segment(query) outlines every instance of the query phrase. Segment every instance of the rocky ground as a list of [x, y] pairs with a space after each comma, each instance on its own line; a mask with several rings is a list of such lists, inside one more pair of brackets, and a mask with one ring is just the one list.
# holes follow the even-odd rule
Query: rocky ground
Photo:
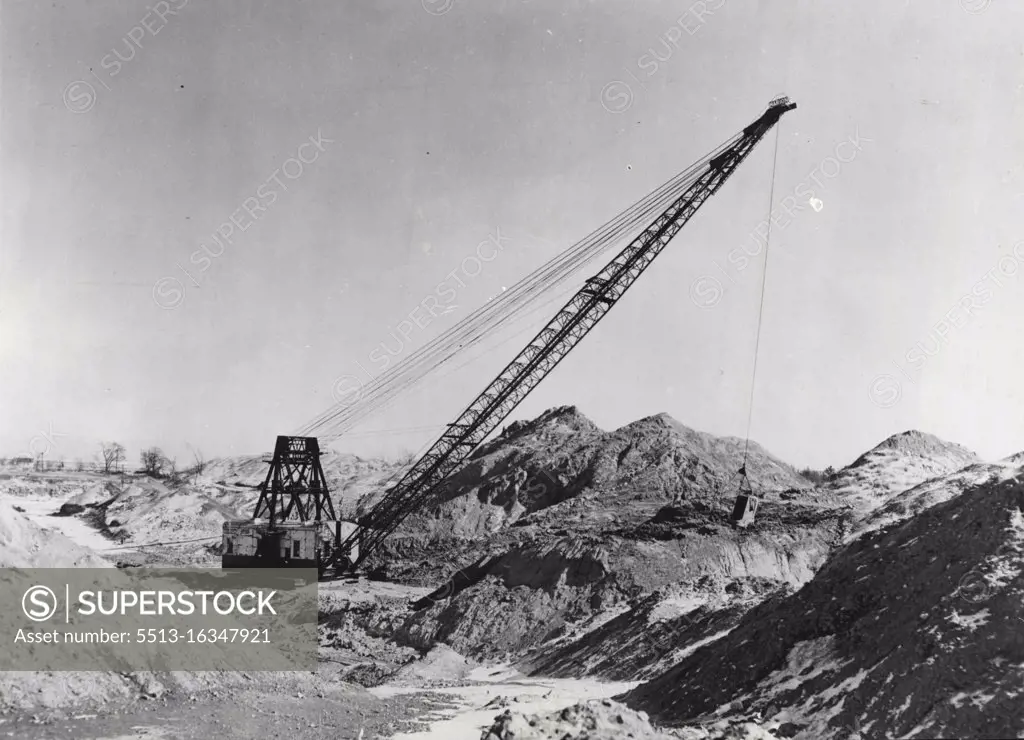
[[686, 657], [670, 670], [622, 697], [624, 701], [669, 724], [683, 724], [707, 715], [754, 716], [780, 723], [780, 735], [799, 738], [890, 737], [1019, 737], [1024, 731], [1024, 716], [1020, 711], [1024, 677], [1024, 484], [1019, 468], [1015, 478], [978, 485], [897, 525], [860, 537], [835, 554], [810, 582], [793, 595], [770, 598], [747, 612], [728, 635]]
[[444, 584], [397, 628], [398, 639], [422, 649], [440, 640], [473, 658], [519, 660], [542, 645], [563, 642], [596, 620], [613, 613], [628, 615], [659, 589], [675, 589], [675, 600], [660, 610], [671, 612], [673, 603], [718, 603], [760, 578], [759, 590], [797, 586], [809, 579], [843, 535], [848, 508], [837, 495], [815, 489], [791, 468], [754, 444], [749, 449], [748, 472], [765, 499], [755, 524], [747, 530], [735, 530], [729, 522], [745, 446], [738, 440], [724, 440], [690, 430], [665, 415], [647, 418], [611, 433], [601, 431], [574, 408], [560, 408], [528, 424], [515, 424], [478, 452], [471, 464], [457, 476], [438, 504], [402, 526], [379, 560], [384, 575], [404, 579], [415, 573], [425, 581]]
[[[1008, 710], [1021, 690], [1021, 555], [1024, 545], [1020, 480], [1024, 454], [987, 464], [966, 449], [916, 431], [892, 436], [818, 486], [758, 445], [697, 432], [662, 414], [607, 433], [570, 406], [510, 426], [478, 451], [432, 506], [408, 519], [370, 564], [369, 579], [323, 585], [320, 594], [320, 668], [316, 674], [0, 674], [0, 737], [176, 738], [287, 735], [298, 738], [391, 736], [404, 729], [410, 737], [539, 737], [837, 738], [965, 736], [1024, 731]], [[266, 470], [265, 455], [212, 461], [200, 479], [170, 483], [137, 476], [0, 474], [0, 556], [5, 566], [218, 564], [221, 523], [248, 514]], [[330, 453], [323, 463], [340, 508], [351, 515], [368, 508], [401, 465]], [[752, 527], [736, 530], [729, 519], [745, 451], [750, 481], [763, 502]]]
[[584, 702], [544, 715], [532, 715], [506, 710], [484, 732], [481, 740], [544, 740], [550, 738], [561, 740], [617, 740], [621, 738], [635, 738], [639, 740], [773, 740], [777, 737], [756, 722], [723, 720], [703, 726], [674, 730], [658, 729], [652, 726], [646, 713], [638, 712], [612, 700], [604, 699]]
[[285, 737], [307, 740], [366, 740], [383, 737], [422, 726], [421, 717], [450, 705], [443, 697], [426, 694], [410, 694], [381, 699], [356, 686], [323, 686], [308, 693], [267, 679], [253, 686], [226, 687], [200, 692], [171, 694], [133, 703], [66, 710], [36, 710], [29, 714], [0, 716], [0, 736], [29, 740], [206, 740], [213, 738], [232, 740]]
[[894, 435], [857, 458], [854, 462], [842, 469], [828, 485], [830, 489], [838, 493], [863, 517], [888, 502], [891, 497], [924, 481], [943, 477], [980, 461], [975, 453], [961, 446], [915, 430]]

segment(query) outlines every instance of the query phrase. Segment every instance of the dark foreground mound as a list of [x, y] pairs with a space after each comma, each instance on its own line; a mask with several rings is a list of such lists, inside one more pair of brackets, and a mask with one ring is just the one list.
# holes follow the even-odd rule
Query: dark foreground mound
[[768, 600], [747, 613], [731, 633], [691, 654], [665, 673], [621, 697], [629, 706], [646, 711], [658, 722], [679, 727], [710, 716], [761, 716], [780, 736], [824, 740], [828, 738], [1024, 737], [1024, 487], [1019, 478], [979, 485], [896, 526], [863, 536], [835, 554], [808, 584], [792, 596]]

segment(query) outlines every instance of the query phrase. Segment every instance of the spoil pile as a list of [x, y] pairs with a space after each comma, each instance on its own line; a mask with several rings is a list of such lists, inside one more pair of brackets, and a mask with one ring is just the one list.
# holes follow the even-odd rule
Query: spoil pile
[[507, 710], [496, 718], [493, 724], [482, 732], [481, 740], [619, 740], [624, 737], [638, 740], [778, 740], [776, 736], [754, 722], [733, 722], [722, 721], [706, 727], [660, 730], [652, 726], [646, 713], [634, 711], [615, 701], [606, 699], [588, 701], [545, 715], [527, 715]]
[[967, 490], [988, 483], [996, 483], [1018, 476], [1024, 463], [1024, 458], [1017, 461], [1012, 457], [995, 463], [975, 463], [942, 477], [932, 478], [890, 497], [886, 502], [857, 522], [848, 539], [852, 539], [863, 533], [876, 530], [908, 519]]
[[[691, 609], [724, 596], [731, 581], [761, 579], [762, 593], [807, 582], [842, 535], [847, 510], [836, 496], [816, 490], [792, 469], [751, 442], [747, 467], [765, 500], [753, 527], [737, 532], [729, 522], [735, 494], [735, 474], [743, 459], [744, 443], [691, 430], [661, 413], [606, 434], [571, 406], [548, 412], [532, 422], [514, 424], [483, 449], [453, 481], [438, 504], [411, 517], [385, 545], [379, 573], [394, 578], [417, 577], [441, 585], [394, 634], [396, 640], [422, 651], [441, 641], [471, 658], [518, 661], [545, 642], [578, 635], [604, 616], [637, 610], [630, 624], [644, 617], [643, 598], [676, 583], [682, 590], [661, 621], [681, 615], [683, 601]], [[607, 675], [609, 662], [621, 647], [610, 635], [593, 636], [593, 655], [549, 659], [581, 669], [579, 675]], [[632, 677], [646, 676], [643, 659], [652, 652], [638, 643], [634, 656], [617, 664]]]
[[892, 737], [1019, 737], [1024, 731], [1024, 716], [1020, 712], [1020, 692], [1024, 677], [1024, 505], [1024, 482], [1009, 478], [973, 486], [899, 524], [862, 536], [835, 554], [809, 583], [791, 597], [771, 598], [749, 611], [729, 634], [691, 654], [668, 671], [620, 698], [631, 706], [648, 712], [660, 723], [683, 726], [705, 716], [739, 718], [757, 715], [778, 723], [780, 736], [805, 739]]
[[[533, 421], [512, 423], [497, 438], [481, 447], [467, 465], [454, 476], [435, 504], [410, 516], [399, 531], [399, 536], [434, 539], [484, 536], [557, 506], [559, 512], [581, 521], [584, 526], [605, 523], [619, 512], [608, 509], [607, 494], [625, 494], [631, 508], [647, 509], [648, 515], [665, 503], [698, 500], [720, 503], [722, 496], [736, 493], [737, 472], [744, 460], [744, 442], [736, 438], [720, 438], [688, 428], [664, 413], [648, 417], [611, 432], [604, 432], [572, 406], [550, 410]], [[796, 497], [810, 493], [813, 485], [792, 468], [752, 442], [747, 452], [747, 472], [756, 486], [777, 501], [783, 492]], [[573, 500], [591, 494], [604, 494], [604, 500], [578, 505]]]
[[657, 591], [621, 613], [612, 612], [585, 626], [576, 633], [570, 632], [535, 649], [523, 661], [519, 668], [531, 674], [560, 678], [572, 678], [584, 675], [612, 681], [652, 679], [700, 648], [727, 635], [741, 619], [744, 613], [768, 596], [788, 594], [792, 589], [773, 580], [754, 578], [735, 579], [724, 583], [708, 576], [693, 584], [679, 584]]
[[639, 740], [674, 740], [677, 736], [663, 733], [652, 728], [647, 716], [610, 700], [592, 700], [546, 715], [525, 715], [507, 710], [495, 720], [492, 726], [483, 732], [480, 740], [546, 740], [553, 737], [562, 740], [617, 740], [621, 738], [635, 738]]
[[0, 568], [110, 568], [114, 565], [92, 551], [80, 546], [60, 533], [44, 530], [19, 511], [10, 499], [0, 499]]
[[916, 430], [910, 430], [889, 437], [838, 472], [829, 484], [829, 488], [844, 499], [855, 510], [857, 517], [862, 517], [888, 502], [892, 496], [933, 478], [940, 478], [980, 461], [975, 453], [962, 446]]

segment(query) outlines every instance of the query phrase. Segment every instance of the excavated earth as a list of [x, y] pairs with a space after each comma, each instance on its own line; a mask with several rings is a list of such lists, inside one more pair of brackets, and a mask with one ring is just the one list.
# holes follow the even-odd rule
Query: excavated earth
[[962, 446], [916, 430], [911, 430], [890, 437], [858, 458], [840, 471], [828, 484], [829, 488], [843, 497], [861, 518], [887, 502], [895, 495], [929, 479], [940, 478], [970, 465], [981, 462], [975, 453]]
[[996, 480], [973, 486], [905, 521], [861, 536], [833, 556], [811, 581], [793, 595], [772, 597], [746, 613], [727, 635], [693, 652], [667, 671], [620, 698], [631, 707], [649, 712], [657, 722], [679, 726], [718, 716], [764, 718], [781, 738], [883, 738], [1024, 737], [1024, 484], [1020, 467]]
[[646, 713], [634, 711], [615, 701], [605, 699], [586, 701], [553, 713], [530, 715], [509, 710], [497, 717], [492, 725], [484, 730], [481, 740], [615, 740], [621, 738], [634, 738], [638, 740], [776, 740], [777, 736], [769, 732], [756, 722], [723, 720], [704, 727], [683, 728], [676, 730], [663, 730], [653, 727]]
[[702, 628], [689, 627], [700, 639], [716, 632], [768, 593], [794, 588], [810, 579], [849, 528], [849, 508], [838, 495], [815, 488], [793, 469], [751, 442], [746, 467], [764, 501], [754, 524], [743, 531], [733, 528], [730, 518], [745, 447], [741, 440], [721, 439], [689, 429], [664, 414], [644, 419], [610, 433], [600, 430], [573, 407], [554, 409], [532, 422], [514, 424], [480, 451], [431, 508], [407, 519], [377, 560], [379, 577], [442, 585], [397, 624], [393, 613], [364, 618], [361, 626], [423, 651], [440, 641], [475, 659], [510, 660], [531, 671], [625, 679], [649, 675], [653, 656], [672, 657], [651, 638], [650, 622], [668, 622], [665, 631], [682, 629], [671, 621], [698, 606], [708, 613]]
[[[607, 433], [572, 407], [563, 407], [509, 426], [477, 452], [431, 507], [410, 516], [370, 562], [370, 580], [325, 585], [320, 598], [321, 671], [277, 684], [292, 700], [274, 726], [304, 737], [308, 699], [348, 686], [342, 705], [361, 707], [367, 730], [394, 728], [424, 706], [404, 693], [382, 703], [353, 686], [443, 690], [472, 685], [474, 661], [510, 665], [537, 680], [596, 679], [637, 685], [618, 702], [587, 702], [553, 714], [507, 713], [494, 720], [490, 737], [607, 737], [772, 738], [995, 736], [985, 732], [1023, 732], [1004, 708], [1020, 698], [1023, 659], [1006, 620], [1020, 615], [1019, 478], [1024, 454], [989, 465], [961, 447], [915, 431], [894, 435], [818, 486], [755, 443], [696, 432], [662, 413]], [[220, 523], [250, 506], [266, 469], [262, 456], [212, 461], [201, 480], [174, 486], [138, 478], [128, 484], [4, 481], [9, 526], [0, 528], [12, 566], [48, 562], [96, 562], [93, 553], [25, 519], [21, 509], [42, 495], [65, 515], [61, 527], [88, 521], [127, 554], [105, 554], [105, 561], [216, 564]], [[275, 681], [254, 675], [95, 674], [91, 676], [0, 675], [0, 707], [17, 710], [68, 703], [109, 707], [137, 695], [165, 702], [172, 715], [188, 718], [187, 703], [245, 686], [253, 697]], [[403, 466], [331, 453], [324, 456], [329, 483], [346, 518], [371, 507]], [[744, 457], [751, 482], [762, 503], [752, 526], [736, 530], [730, 519]], [[153, 547], [188, 533], [205, 541]], [[257, 701], [246, 728], [264, 723]]]

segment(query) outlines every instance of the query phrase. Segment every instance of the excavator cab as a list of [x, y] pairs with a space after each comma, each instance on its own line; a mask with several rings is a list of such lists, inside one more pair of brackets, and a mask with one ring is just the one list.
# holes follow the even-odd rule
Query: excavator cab
[[753, 522], [760, 502], [759, 498], [755, 496], [746, 471], [745, 463], [739, 470], [740, 479], [739, 488], [732, 515], [732, 522], [734, 527], [745, 528]]

